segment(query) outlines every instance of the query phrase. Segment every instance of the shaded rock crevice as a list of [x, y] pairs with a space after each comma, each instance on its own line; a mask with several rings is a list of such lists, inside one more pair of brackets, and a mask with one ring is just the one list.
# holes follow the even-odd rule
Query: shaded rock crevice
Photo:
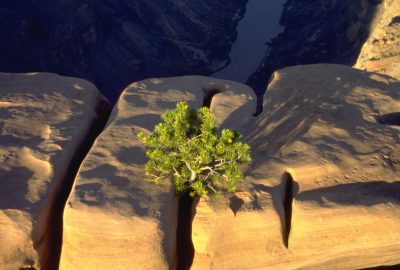
[[[195, 251], [192, 239], [192, 224], [195, 210], [194, 210], [197, 203], [193, 203], [199, 198], [190, 196], [189, 192], [180, 195], [178, 206], [178, 219], [176, 235], [177, 237], [176, 253], [177, 259], [177, 270], [189, 270], [193, 262]], [[210, 108], [212, 102], [215, 95], [223, 92], [224, 91], [217, 88], [207, 89], [202, 88], [204, 94], [202, 103], [202, 107]]]
[[98, 137], [103, 130], [111, 113], [111, 106], [108, 102], [101, 98], [100, 97], [96, 110], [97, 116], [92, 123], [84, 140], [80, 143], [69, 164], [66, 164], [66, 173], [63, 178], [63, 180], [55, 192], [51, 204], [49, 201], [49, 213], [46, 220], [41, 221], [48, 227], [47, 234], [42, 241], [45, 241], [39, 258], [42, 270], [51, 270], [58, 269], [62, 246], [63, 224], [63, 214], [66, 203], [73, 186], [77, 174], [82, 162], [90, 150], [97, 137]]
[[206, 107], [210, 108], [212, 101], [213, 97], [218, 94], [224, 91], [219, 89], [215, 88], [217, 89], [205, 90], [203, 88], [204, 93], [203, 104], [202, 102], [202, 107]]
[[370, 268], [366, 268], [360, 269], [358, 270], [396, 270], [400, 269], [400, 264], [396, 264], [398, 265], [386, 266], [379, 266]]
[[292, 225], [292, 207], [295, 191], [294, 193], [295, 187], [295, 182], [292, 176], [289, 172], [285, 172], [282, 177], [282, 184], [284, 187], [283, 209], [284, 211], [284, 221], [282, 234], [284, 244], [286, 248], [289, 248], [289, 238]]
[[195, 204], [196, 198], [192, 197], [188, 193], [182, 194], [179, 200], [178, 215], [177, 238], [177, 270], [189, 270], [193, 262], [195, 252], [194, 247], [192, 240], [192, 223], [194, 216], [192, 209]]
[[391, 113], [379, 115], [375, 116], [376, 121], [381, 124], [386, 125], [400, 126], [400, 112], [393, 112], [395, 113]]

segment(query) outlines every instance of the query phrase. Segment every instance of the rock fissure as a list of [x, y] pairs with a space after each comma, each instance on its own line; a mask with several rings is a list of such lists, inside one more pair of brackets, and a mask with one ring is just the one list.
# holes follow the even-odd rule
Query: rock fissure
[[181, 196], [179, 200], [178, 213], [177, 238], [177, 270], [189, 270], [193, 262], [194, 254], [194, 246], [192, 240], [192, 219], [193, 221], [192, 207], [195, 199], [186, 193]]
[[293, 177], [292, 177], [290, 173], [286, 172], [285, 172], [282, 178], [282, 183], [284, 186], [285, 191], [284, 196], [283, 204], [284, 214], [284, 219], [285, 223], [283, 227], [284, 227], [283, 234], [284, 245], [288, 248], [289, 248], [289, 238], [291, 229], [292, 217], [292, 206], [294, 195], [293, 189], [294, 183]]
[[45, 249], [40, 259], [42, 267], [40, 268], [43, 270], [51, 270], [58, 269], [62, 247], [63, 223], [63, 214], [66, 203], [73, 186], [77, 174], [81, 164], [90, 150], [93, 144], [104, 128], [111, 112], [111, 106], [106, 102], [101, 100], [96, 109], [98, 116], [92, 123], [87, 136], [80, 144], [70, 163], [63, 180], [55, 194], [53, 202], [50, 209], [47, 222], [49, 230]]
[[[188, 270], [192, 265], [195, 253], [194, 245], [192, 239], [192, 224], [194, 216], [194, 211], [195, 207], [193, 207], [196, 197], [190, 196], [189, 192], [181, 195], [179, 199], [178, 208], [178, 214], [177, 233], [176, 231], [177, 239], [176, 253], [177, 255], [177, 270]], [[204, 107], [210, 108], [213, 100], [214, 96], [223, 92], [221, 89], [215, 88], [209, 90], [203, 88], [204, 95], [202, 105]], [[190, 181], [194, 181], [197, 176], [187, 163], [188, 169], [192, 171]]]
[[217, 89], [212, 89], [207, 91], [203, 90], [205, 92], [202, 105], [203, 107], [207, 107], [210, 108], [212, 100], [215, 95], [220, 93], [224, 91]]
[[391, 113], [380, 115], [375, 116], [376, 121], [381, 124], [385, 125], [389, 125], [400, 126], [400, 112], [394, 112], [396, 113]]

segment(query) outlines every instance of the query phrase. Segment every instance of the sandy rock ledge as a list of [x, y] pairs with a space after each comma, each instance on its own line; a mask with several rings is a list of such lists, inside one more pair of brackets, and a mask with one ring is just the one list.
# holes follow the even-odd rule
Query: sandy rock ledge
[[62, 207], [58, 210], [57, 194], [60, 194], [68, 181], [68, 174], [75, 162], [76, 155], [87, 141], [91, 127], [99, 118], [107, 104], [94, 85], [84, 80], [59, 76], [54, 74], [40, 73], [14, 74], [0, 73], [0, 259], [0, 269], [55, 269], [57, 261], [57, 235], [61, 225], [55, 217], [53, 213], [62, 211]]
[[230, 122], [228, 127], [241, 131], [252, 148], [254, 163], [247, 170], [247, 177], [235, 194], [221, 198], [207, 197], [201, 199], [193, 209], [192, 239], [195, 251], [192, 269], [357, 269], [400, 263], [400, 182], [400, 164], [398, 160], [400, 149], [400, 82], [388, 76], [375, 73], [366, 72], [340, 65], [311, 65], [285, 68], [274, 73], [264, 98], [264, 111], [254, 122], [246, 115], [237, 115], [234, 122]]

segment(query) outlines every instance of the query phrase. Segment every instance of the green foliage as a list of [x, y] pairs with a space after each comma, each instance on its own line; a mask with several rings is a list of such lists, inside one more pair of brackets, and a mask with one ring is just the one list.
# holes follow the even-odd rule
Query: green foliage
[[146, 180], [158, 184], [162, 183], [172, 175], [175, 182], [175, 189], [178, 194], [189, 192], [191, 196], [204, 195], [211, 191], [217, 193], [224, 191], [232, 192], [236, 190], [237, 183], [244, 178], [239, 164], [251, 162], [250, 149], [249, 145], [239, 141], [240, 133], [226, 129], [222, 130], [221, 136], [218, 136], [215, 120], [209, 108], [204, 107], [196, 111], [192, 109], [185, 102], [180, 102], [173, 111], [166, 112], [161, 116], [162, 120], [150, 134], [139, 133], [138, 137], [147, 147], [146, 153], [149, 159], [145, 166]]

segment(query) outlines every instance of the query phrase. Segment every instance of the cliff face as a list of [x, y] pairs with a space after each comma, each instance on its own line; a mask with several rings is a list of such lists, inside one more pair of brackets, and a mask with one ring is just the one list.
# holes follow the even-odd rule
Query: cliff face
[[247, 0], [234, 0], [230, 1], [218, 0], [180, 0], [152, 1], [142, 0], [128, 1], [124, 0], [100, 1], [91, 0], [53, 1], [46, 2], [30, 0], [22, 3], [16, 3], [9, 1], [0, 6], [0, 34], [3, 41], [0, 45], [0, 71], [12, 72], [46, 71], [88, 79], [97, 85], [104, 95], [114, 100], [128, 83], [150, 77], [171, 76], [187, 74], [209, 74], [224, 66], [227, 62], [231, 44], [235, 38], [236, 33], [235, 26], [243, 13]]
[[399, 66], [400, 58], [400, 2], [395, 0], [386, 0], [383, 5], [381, 5], [376, 21], [376, 25], [374, 26], [370, 36], [362, 48], [360, 55], [355, 66], [358, 68], [381, 73], [389, 75], [398, 79], [400, 78], [400, 70]]
[[298, 65], [322, 63], [335, 63], [348, 65], [352, 65], [355, 63], [361, 48], [368, 37], [371, 24], [381, 1], [371, 0], [354, 0], [350, 1], [330, 0], [288, 0], [284, 8], [280, 22], [281, 25], [285, 27], [284, 31], [271, 41], [267, 52], [258, 69], [249, 79], [247, 83], [259, 94], [264, 92], [269, 78], [273, 71], [289, 66]]

